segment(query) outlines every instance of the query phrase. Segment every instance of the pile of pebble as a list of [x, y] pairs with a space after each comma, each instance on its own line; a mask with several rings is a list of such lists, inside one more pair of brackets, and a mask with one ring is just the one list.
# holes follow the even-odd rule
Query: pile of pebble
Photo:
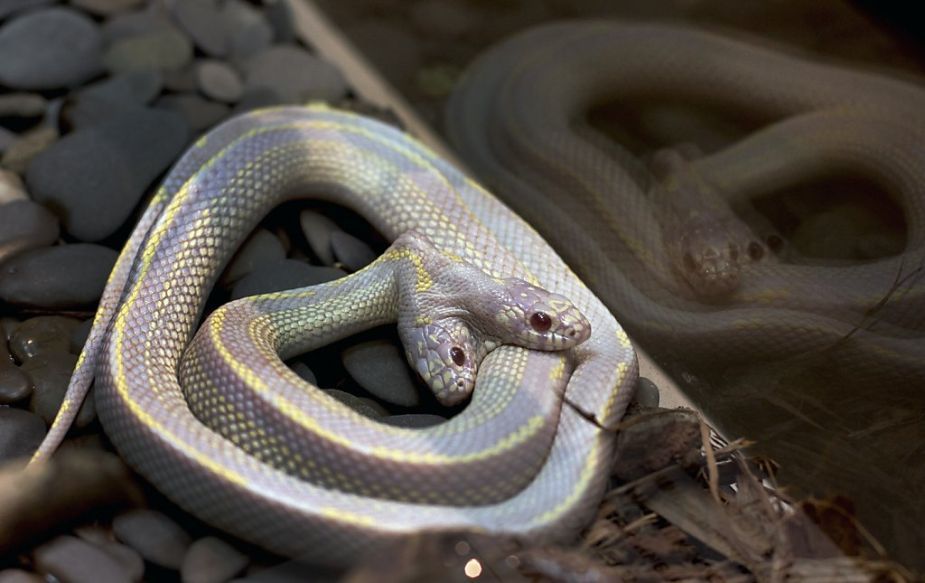
[[[232, 115], [263, 106], [302, 103], [317, 98], [337, 103], [354, 98], [339, 70], [299, 43], [286, 0], [0, 0], [0, 462], [25, 458], [38, 446], [57, 412], [107, 278], [120, 250], [164, 172], [201, 133]], [[0, 563], [0, 581], [42, 581], [45, 575], [64, 581], [138, 581], [169, 573], [186, 581], [223, 581], [247, 571], [251, 559], [238, 543], [206, 530], [196, 540], [171, 518], [180, 512], [154, 494], [148, 506], [83, 526]], [[221, 277], [210, 305], [227, 299], [319, 283], [340, 277], [369, 263], [385, 245], [365, 222], [342, 209], [292, 202], [274, 211], [246, 241]], [[394, 331], [383, 328], [291, 361], [292, 369], [335, 397], [368, 416], [402, 426], [428, 426], [446, 418], [407, 367]], [[110, 448], [97, 421], [91, 392], [77, 419], [70, 447]]]

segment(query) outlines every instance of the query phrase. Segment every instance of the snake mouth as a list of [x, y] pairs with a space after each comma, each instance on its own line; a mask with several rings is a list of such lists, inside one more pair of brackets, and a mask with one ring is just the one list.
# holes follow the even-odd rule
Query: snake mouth
[[740, 279], [738, 269], [721, 268], [720, 266], [707, 266], [697, 272], [695, 280], [697, 280], [692, 282], [694, 290], [699, 296], [706, 298], [715, 298], [730, 295], [736, 291], [740, 284]]

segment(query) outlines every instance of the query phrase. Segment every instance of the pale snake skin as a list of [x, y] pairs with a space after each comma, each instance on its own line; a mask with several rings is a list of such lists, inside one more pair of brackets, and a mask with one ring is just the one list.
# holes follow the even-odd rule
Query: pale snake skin
[[[549, 541], [570, 539], [592, 517], [607, 482], [614, 437], [562, 403], [560, 393], [606, 426], [620, 420], [638, 371], [634, 352], [625, 333], [606, 309], [531, 228], [479, 186], [410, 137], [379, 122], [322, 107], [288, 107], [255, 112], [224, 123], [204, 136], [172, 169], [119, 257], [58, 418], [34, 460], [45, 459], [62, 439], [95, 373], [97, 409], [105, 430], [124, 458], [171, 499], [206, 521], [275, 552], [331, 564], [348, 564], [369, 550], [422, 531], [466, 530], [518, 535]], [[460, 502], [432, 504], [369, 497], [344, 489], [322, 487], [290, 475], [284, 459], [279, 470], [249, 455], [199, 421], [189, 409], [177, 379], [178, 365], [210, 288], [233, 251], [267, 211], [284, 199], [309, 196], [336, 202], [356, 210], [390, 240], [414, 229], [437, 246], [496, 277], [519, 277], [569, 298], [592, 325], [591, 337], [572, 351], [552, 353], [501, 345], [481, 365], [472, 402], [466, 412], [437, 427], [421, 431], [382, 426], [329, 399], [312, 398], [304, 415], [335, 432], [319, 434], [321, 440], [366, 443], [382, 438], [383, 449], [365, 450], [374, 471], [387, 471], [391, 460], [423, 462], [438, 469], [467, 461], [452, 457], [468, 453], [484, 479], [483, 492]], [[526, 439], [506, 455], [521, 455], [520, 476], [485, 472], [478, 460], [495, 454], [512, 434]], [[333, 475], [352, 462], [348, 455], [322, 460]], [[238, 419], [251, 436], [275, 446], [265, 431]], [[446, 485], [439, 477], [429, 481], [427, 469], [420, 471], [421, 486], [436, 488]], [[507, 478], [524, 486], [506, 497]], [[217, 375], [224, 374], [217, 353], [210, 354]], [[287, 375], [278, 360], [272, 367]], [[481, 430], [481, 440], [466, 441]]]
[[[852, 377], [880, 383], [925, 381], [925, 287], [921, 269], [925, 256], [925, 91], [914, 83], [819, 62], [711, 32], [677, 25], [607, 21], [575, 21], [542, 26], [516, 35], [485, 52], [467, 69], [448, 102], [445, 120], [450, 140], [484, 183], [545, 236], [636, 338], [704, 366], [827, 353]], [[906, 249], [899, 255], [846, 266], [778, 261], [763, 247], [763, 261], [741, 261], [738, 285], [724, 296], [705, 300], [681, 277], [670, 248], [684, 234], [684, 213], [717, 216], [717, 222], [737, 223], [729, 205], [816, 176], [847, 171], [870, 175], [892, 193], [907, 219]], [[692, 160], [667, 179], [688, 183], [666, 191], [636, 156], [588, 128], [583, 116], [596, 104], [627, 100], [673, 100], [732, 113], [746, 112], [759, 121], [760, 130], [723, 149]]]

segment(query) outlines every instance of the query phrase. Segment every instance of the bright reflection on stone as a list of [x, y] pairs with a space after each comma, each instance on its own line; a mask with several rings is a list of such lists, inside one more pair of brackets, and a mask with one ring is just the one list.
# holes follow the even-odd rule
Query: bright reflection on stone
[[464, 569], [466, 576], [472, 579], [476, 578], [480, 576], [482, 571], [482, 567], [479, 561], [473, 558], [466, 562]]

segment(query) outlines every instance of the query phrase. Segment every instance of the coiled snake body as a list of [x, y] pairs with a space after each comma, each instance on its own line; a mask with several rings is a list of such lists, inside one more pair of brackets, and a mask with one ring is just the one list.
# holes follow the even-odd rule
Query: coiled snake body
[[[484, 182], [548, 239], [636, 337], [699, 364], [752, 362], [829, 351], [848, 376], [882, 382], [925, 380], [925, 285], [921, 285], [925, 248], [925, 117], [925, 90], [911, 83], [816, 62], [708, 32], [673, 25], [590, 21], [545, 25], [514, 36], [483, 54], [466, 72], [449, 100], [445, 121], [451, 141]], [[733, 209], [736, 203], [778, 189], [845, 171], [869, 176], [891, 193], [906, 218], [905, 248], [899, 254], [844, 265], [778, 260], [763, 237], [743, 222]], [[632, 100], [681, 102], [750, 118], [761, 128], [739, 142], [705, 155], [689, 156], [684, 147], [654, 155], [648, 168], [634, 154], [586, 126], [586, 113], [597, 104]]]
[[[172, 499], [203, 519], [273, 551], [329, 563], [346, 563], [373, 547], [422, 530], [464, 529], [555, 539], [571, 538], [593, 513], [606, 481], [612, 437], [561, 403], [561, 393], [605, 424], [621, 417], [636, 375], [635, 355], [625, 335], [611, 315], [532, 229], [473, 182], [402, 132], [360, 116], [315, 106], [268, 109], [228, 121], [201, 138], [170, 171], [118, 260], [58, 419], [35, 459], [48, 455], [61, 440], [95, 372], [97, 408], [106, 432], [128, 462]], [[515, 276], [566, 296], [591, 321], [592, 337], [568, 353], [499, 346], [482, 362], [472, 402], [462, 414], [436, 427], [413, 431], [373, 422], [299, 381], [273, 352], [290, 354], [396, 317], [395, 277], [382, 274], [400, 264], [409, 268], [419, 293], [444, 280], [441, 264], [422, 262], [412, 247], [431, 244], [447, 264], [463, 262], [496, 283]], [[313, 196], [354, 208], [387, 237], [404, 241], [364, 271], [313, 290], [278, 293], [214, 312], [187, 356], [200, 357], [179, 365], [209, 290], [236, 247], [267, 211], [283, 199]], [[440, 334], [460, 332], [439, 328], [404, 340], [423, 351], [432, 339], [441, 358], [462, 363], [455, 352], [443, 350]], [[528, 284], [514, 283], [514, 294], [525, 302], [565, 303], [556, 296], [536, 296]], [[233, 325], [242, 314], [253, 316], [247, 325]], [[180, 388], [178, 374], [196, 389]], [[299, 296], [316, 304], [300, 308]]]

